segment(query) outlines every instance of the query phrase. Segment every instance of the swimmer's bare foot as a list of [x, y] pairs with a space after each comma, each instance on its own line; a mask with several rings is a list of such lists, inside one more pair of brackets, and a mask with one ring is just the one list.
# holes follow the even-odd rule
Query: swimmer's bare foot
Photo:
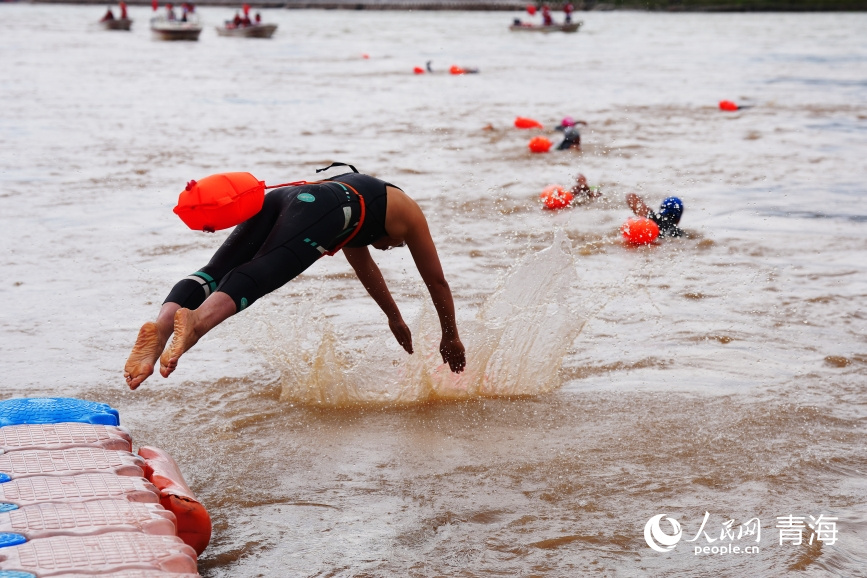
[[141, 327], [133, 348], [124, 367], [124, 376], [130, 388], [134, 390], [148, 377], [153, 373], [155, 364], [163, 350], [165, 342], [160, 339], [158, 328], [154, 322], [147, 322]]
[[199, 337], [195, 332], [195, 312], [185, 308], [177, 309], [177, 311], [174, 316], [174, 331], [171, 343], [168, 348], [164, 351], [160, 357], [160, 372], [163, 377], [167, 377], [176, 369], [179, 358], [187, 351], [197, 343]]

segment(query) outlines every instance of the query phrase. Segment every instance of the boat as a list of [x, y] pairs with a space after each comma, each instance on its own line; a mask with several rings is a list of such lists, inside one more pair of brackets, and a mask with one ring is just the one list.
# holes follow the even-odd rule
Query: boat
[[116, 18], [114, 19], [102, 20], [98, 23], [101, 28], [105, 30], [118, 30], [129, 31], [131, 28], [132, 20], [128, 18]]
[[248, 25], [235, 25], [232, 21], [227, 21], [224, 26], [217, 27], [216, 29], [219, 36], [230, 37], [265, 38], [271, 38], [277, 28], [277, 24], [263, 23], [255, 23]]
[[577, 22], [547, 25], [537, 25], [526, 23], [514, 23], [508, 28], [512, 31], [544, 32], [543, 33], [557, 32], [576, 33], [583, 24], [583, 21], [577, 21]]
[[202, 30], [202, 26], [194, 15], [189, 15], [186, 21], [177, 19], [173, 20], [163, 16], [158, 16], [151, 18], [150, 24], [153, 35], [155, 39], [171, 41], [197, 41]]

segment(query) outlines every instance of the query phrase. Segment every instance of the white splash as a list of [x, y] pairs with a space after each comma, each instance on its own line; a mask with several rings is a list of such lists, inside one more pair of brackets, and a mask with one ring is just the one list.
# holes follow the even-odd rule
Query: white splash
[[260, 319], [269, 337], [266, 347], [259, 347], [272, 365], [281, 372], [282, 400], [296, 403], [333, 407], [358, 404], [405, 405], [436, 399], [534, 395], [549, 391], [560, 386], [559, 371], [567, 351], [583, 325], [580, 317], [567, 306], [565, 297], [576, 286], [577, 276], [569, 239], [558, 231], [551, 247], [526, 257], [508, 272], [498, 290], [483, 304], [475, 320], [461, 323], [459, 327], [467, 353], [467, 366], [463, 373], [454, 375], [442, 361], [439, 352], [440, 326], [433, 306], [427, 299], [412, 327], [415, 353], [409, 356], [397, 349], [389, 332], [374, 340], [362, 355], [345, 348], [328, 322], [316, 316], [312, 305], [302, 306], [288, 322], [274, 323], [268, 318]]

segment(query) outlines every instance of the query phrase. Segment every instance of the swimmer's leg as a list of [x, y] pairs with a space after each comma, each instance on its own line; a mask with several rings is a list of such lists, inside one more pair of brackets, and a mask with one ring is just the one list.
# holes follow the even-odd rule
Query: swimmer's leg
[[147, 322], [141, 327], [136, 341], [124, 367], [124, 377], [130, 389], [134, 390], [153, 373], [156, 362], [163, 350], [168, 339], [172, 333], [175, 313], [181, 307], [176, 303], [165, 303], [162, 307], [158, 316], [156, 322]]
[[163, 377], [167, 377], [176, 369], [179, 358], [197, 343], [199, 339], [216, 326], [236, 313], [237, 309], [234, 300], [225, 293], [218, 291], [209, 296], [198, 308], [194, 310], [179, 308], [175, 311], [173, 322], [173, 335], [171, 343], [160, 356], [160, 372]]

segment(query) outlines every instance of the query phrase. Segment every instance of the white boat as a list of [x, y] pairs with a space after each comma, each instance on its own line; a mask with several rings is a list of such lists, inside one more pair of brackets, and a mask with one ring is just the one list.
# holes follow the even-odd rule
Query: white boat
[[178, 19], [172, 20], [164, 16], [158, 16], [151, 18], [150, 24], [153, 36], [157, 39], [171, 41], [197, 41], [202, 30], [202, 26], [199, 22], [197, 17], [188, 15], [186, 22]]
[[555, 24], [547, 26], [543, 25], [536, 25], [527, 23], [513, 24], [509, 27], [511, 31], [544, 32], [543, 33], [557, 32], [576, 33], [583, 24], [583, 21], [576, 21], [578, 22]]
[[277, 28], [277, 24], [255, 23], [248, 25], [236, 25], [232, 22], [228, 22], [223, 26], [215, 28], [219, 36], [230, 37], [267, 38], [271, 38]]

